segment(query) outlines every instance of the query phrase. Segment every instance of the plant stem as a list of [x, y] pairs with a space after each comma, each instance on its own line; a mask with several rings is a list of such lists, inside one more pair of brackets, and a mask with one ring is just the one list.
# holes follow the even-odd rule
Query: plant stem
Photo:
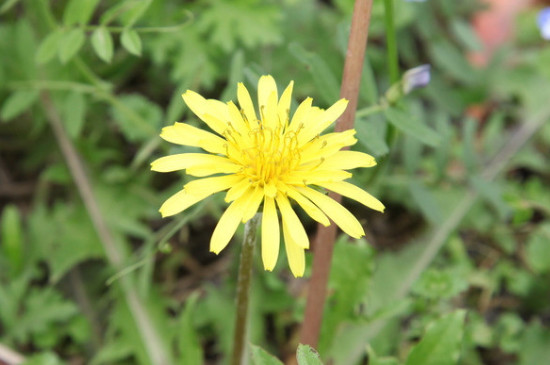
[[253, 259], [254, 248], [256, 240], [256, 234], [258, 223], [260, 219], [260, 214], [257, 214], [246, 223], [240, 260], [239, 267], [237, 287], [236, 314], [234, 337], [234, 342], [232, 360], [231, 365], [240, 365], [246, 363], [246, 342], [247, 332], [249, 295], [252, 275]]
[[[384, 18], [386, 33], [387, 59], [389, 69], [390, 81], [391, 85], [395, 84], [399, 79], [399, 72], [397, 48], [396, 34], [394, 21], [393, 0], [384, 0], [384, 4], [385, 14]], [[396, 129], [392, 124], [388, 124], [388, 128], [386, 138], [387, 145], [391, 148], [396, 136]]]
[[[356, 0], [354, 7], [343, 75], [340, 96], [349, 100], [348, 107], [340, 119], [336, 122], [335, 131], [342, 131], [353, 128], [358, 99], [360, 82], [368, 36], [368, 30], [372, 5], [372, 0]], [[318, 224], [313, 263], [312, 275], [309, 286], [304, 320], [299, 341], [315, 348], [317, 347], [321, 325], [333, 250], [336, 234], [336, 227], [334, 223], [327, 227]], [[330, 196], [337, 201], [341, 201], [341, 196], [331, 193]]]

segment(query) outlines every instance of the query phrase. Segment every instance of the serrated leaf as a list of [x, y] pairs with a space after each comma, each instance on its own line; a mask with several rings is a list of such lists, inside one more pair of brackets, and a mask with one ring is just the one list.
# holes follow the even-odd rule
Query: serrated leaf
[[35, 59], [38, 64], [42, 64], [47, 62], [51, 60], [57, 53], [59, 48], [59, 44], [61, 39], [64, 34], [63, 30], [56, 30], [46, 36], [41, 43], [36, 53]]
[[86, 101], [84, 97], [81, 93], [73, 92], [65, 99], [63, 107], [63, 123], [67, 132], [71, 138], [75, 139], [79, 136], [83, 126], [84, 122], [84, 117], [86, 113]]
[[134, 30], [129, 28], [125, 28], [121, 35], [121, 42], [124, 48], [133, 54], [137, 56], [141, 56], [142, 47], [141, 42], [140, 35]]
[[252, 344], [249, 344], [249, 351], [252, 365], [282, 365], [283, 363], [276, 358], [260, 347]]
[[92, 45], [96, 53], [100, 58], [106, 62], [111, 62], [113, 55], [113, 42], [112, 37], [109, 31], [105, 27], [101, 26], [102, 27], [97, 28], [92, 35], [91, 40]]
[[1, 110], [0, 115], [0, 119], [6, 122], [18, 116], [28, 109], [37, 99], [39, 94], [37, 90], [18, 90], [11, 94], [4, 103]]
[[406, 365], [452, 365], [456, 364], [459, 358], [463, 336], [466, 311], [462, 310], [458, 310], [440, 318], [429, 325], [424, 335], [419, 343], [413, 347], [406, 361]]
[[388, 121], [401, 131], [415, 138], [424, 143], [433, 147], [437, 146], [440, 142], [440, 138], [439, 134], [414, 117], [414, 116], [399, 109], [393, 108], [387, 108], [384, 113]]
[[307, 345], [299, 344], [297, 352], [297, 360], [299, 365], [322, 365], [321, 359], [320, 359], [319, 355], [316, 350], [311, 347]]
[[84, 25], [88, 23], [96, 7], [100, 0], [70, 0], [65, 9], [63, 16], [63, 21], [64, 25], [69, 26], [76, 24]]
[[75, 56], [84, 43], [85, 39], [84, 29], [78, 28], [69, 31], [63, 34], [59, 43], [59, 57], [61, 62], [65, 63]]

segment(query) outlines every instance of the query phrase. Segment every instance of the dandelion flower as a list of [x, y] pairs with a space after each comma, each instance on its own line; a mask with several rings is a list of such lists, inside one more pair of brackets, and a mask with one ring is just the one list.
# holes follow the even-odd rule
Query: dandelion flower
[[161, 206], [160, 211], [163, 217], [174, 215], [215, 193], [225, 191], [225, 201], [230, 204], [221, 217], [211, 237], [210, 250], [217, 254], [226, 247], [239, 225], [251, 219], [259, 210], [263, 213], [261, 227], [261, 254], [265, 270], [272, 271], [278, 258], [281, 230], [291, 271], [297, 277], [302, 276], [305, 268], [304, 250], [309, 248], [308, 236], [293, 207], [298, 206], [319, 223], [328, 226], [331, 220], [350, 236], [358, 238], [365, 234], [360, 222], [346, 209], [323, 192], [329, 190], [350, 198], [378, 211], [383, 211], [383, 204], [367, 192], [346, 181], [353, 175], [345, 170], [361, 167], [372, 167], [377, 163], [369, 154], [341, 149], [356, 143], [355, 130], [319, 135], [344, 112], [348, 102], [343, 98], [326, 110], [312, 106], [312, 98], [307, 98], [299, 105], [291, 119], [290, 110], [293, 81], [289, 84], [280, 97], [274, 79], [270, 76], [261, 76], [258, 86], [258, 115], [247, 88], [241, 83], [237, 84], [238, 105], [205, 98], [189, 89], [182, 96], [187, 105], [214, 133], [180, 122], [162, 129], [160, 137], [169, 142], [187, 146], [200, 147], [206, 153], [183, 153], [160, 158], [152, 163], [152, 170], [160, 172], [186, 170], [186, 174], [200, 178], [188, 183]]

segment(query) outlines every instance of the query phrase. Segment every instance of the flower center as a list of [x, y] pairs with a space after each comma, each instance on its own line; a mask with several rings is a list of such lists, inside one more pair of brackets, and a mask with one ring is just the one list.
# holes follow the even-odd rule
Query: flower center
[[286, 174], [291, 171], [299, 165], [300, 156], [297, 137], [295, 131], [286, 131], [283, 123], [278, 122], [275, 128], [267, 127], [261, 120], [259, 126], [249, 132], [251, 147], [241, 149], [244, 159], [244, 167], [243, 172], [253, 183], [257, 183], [261, 186], [269, 185], [273, 185]]

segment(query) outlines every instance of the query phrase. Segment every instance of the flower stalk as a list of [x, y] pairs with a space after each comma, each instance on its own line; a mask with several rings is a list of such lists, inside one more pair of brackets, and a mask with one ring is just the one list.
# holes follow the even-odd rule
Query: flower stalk
[[245, 229], [242, 248], [239, 265], [237, 288], [236, 309], [233, 350], [231, 365], [240, 365], [246, 363], [246, 343], [248, 324], [248, 315], [249, 297], [252, 275], [254, 246], [256, 242], [256, 234], [258, 225], [261, 214], [257, 214], [245, 224]]
[[[335, 131], [341, 131], [353, 128], [359, 93], [359, 87], [367, 42], [372, 4], [372, 0], [356, 0], [353, 13], [346, 57], [344, 68], [340, 96], [350, 101], [348, 107], [340, 119], [336, 122]], [[337, 226], [333, 225], [326, 227], [319, 224], [316, 239], [316, 244], [313, 262], [312, 275], [309, 286], [304, 321], [300, 337], [300, 343], [309, 345], [315, 348], [317, 347], [322, 320], [324, 304], [326, 299], [327, 287]], [[330, 193], [330, 197], [338, 201], [342, 200], [341, 195]]]

